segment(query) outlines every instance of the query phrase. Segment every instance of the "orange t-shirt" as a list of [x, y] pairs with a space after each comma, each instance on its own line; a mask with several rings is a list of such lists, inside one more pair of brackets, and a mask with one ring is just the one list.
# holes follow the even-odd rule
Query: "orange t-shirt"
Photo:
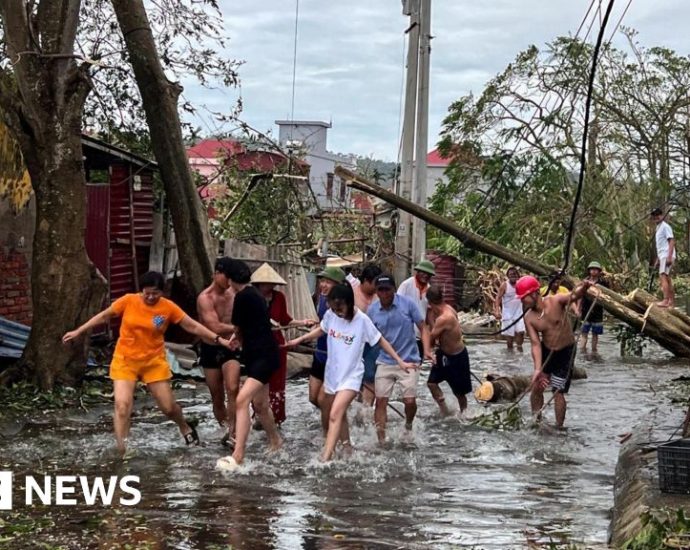
[[184, 311], [173, 302], [165, 298], [160, 298], [154, 306], [146, 305], [141, 294], [127, 294], [113, 302], [111, 307], [122, 319], [119, 338], [115, 347], [114, 355], [134, 360], [146, 360], [164, 353], [164, 333], [171, 322], [176, 324], [180, 322], [185, 315]]

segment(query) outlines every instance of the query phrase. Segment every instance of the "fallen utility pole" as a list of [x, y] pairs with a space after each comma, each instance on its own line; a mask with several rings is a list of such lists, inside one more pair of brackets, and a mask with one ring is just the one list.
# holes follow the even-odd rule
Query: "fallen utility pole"
[[[638, 289], [634, 294], [635, 298], [623, 296], [603, 287], [596, 287], [597, 295], [592, 289], [588, 290], [589, 297], [596, 298], [607, 312], [652, 339], [677, 356], [690, 358], [690, 321], [666, 309], [657, 307], [647, 294], [643, 299]], [[427, 209], [384, 189], [353, 172], [341, 167], [336, 167], [335, 173], [354, 188], [377, 197], [458, 239], [466, 247], [501, 259], [538, 275], [547, 276], [559, 268], [555, 266], [549, 266], [480, 236]], [[565, 275], [563, 281], [572, 288], [579, 283], [579, 279]]]

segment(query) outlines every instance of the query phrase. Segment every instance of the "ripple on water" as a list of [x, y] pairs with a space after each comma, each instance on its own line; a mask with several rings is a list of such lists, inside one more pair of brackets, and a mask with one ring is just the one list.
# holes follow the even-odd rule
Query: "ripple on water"
[[[290, 381], [287, 392], [288, 420], [283, 424], [284, 449], [266, 456], [266, 434], [252, 431], [245, 462], [236, 474], [215, 471], [215, 461], [228, 453], [218, 442], [221, 436], [204, 389], [184, 396], [185, 411], [200, 418], [201, 447], [186, 449], [175, 425], [164, 418], [149, 402], [141, 403], [133, 421], [130, 444], [137, 454], [124, 463], [113, 458], [109, 409], [82, 421], [72, 412], [28, 423], [0, 449], [0, 466], [14, 469], [16, 473], [71, 472], [99, 475], [140, 475], [143, 500], [134, 510], [53, 509], [57, 542], [88, 548], [83, 522], [104, 521], [107, 527], [88, 532], [108, 548], [108, 541], [135, 542], [128, 525], [143, 515], [145, 530], [139, 529], [139, 539], [174, 548], [310, 548], [437, 547], [517, 548], [554, 541], [585, 541], [589, 546], [606, 542], [614, 470], [619, 447], [617, 435], [631, 430], [643, 412], [657, 406], [666, 416], [669, 435], [679, 424], [683, 414], [664, 399], [669, 380], [684, 372], [688, 363], [676, 360], [619, 358], [616, 344], [605, 336], [600, 355], [577, 358], [588, 369], [589, 379], [574, 382], [568, 400], [567, 431], [558, 433], [547, 426], [553, 422], [553, 408], [546, 411], [544, 428], [528, 427], [516, 432], [487, 432], [452, 418], [442, 420], [422, 381], [419, 387], [419, 412], [411, 435], [394, 412], [389, 411], [389, 449], [380, 449], [371, 424], [351, 426], [355, 454], [324, 464], [317, 460], [323, 443], [318, 415], [308, 401], [306, 380]], [[500, 343], [469, 344], [473, 372], [530, 373], [530, 353], [508, 353]], [[468, 412], [471, 417], [484, 413], [486, 409], [471, 401]], [[530, 419], [528, 399], [521, 404], [524, 419]], [[458, 405], [445, 387], [449, 405], [456, 410]]]

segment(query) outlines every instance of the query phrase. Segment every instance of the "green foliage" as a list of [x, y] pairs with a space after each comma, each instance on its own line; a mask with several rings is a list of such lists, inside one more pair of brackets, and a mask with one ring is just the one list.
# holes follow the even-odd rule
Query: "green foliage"
[[[89, 62], [94, 91], [88, 96], [84, 113], [84, 122], [87, 130], [96, 131], [106, 140], [117, 144], [126, 134], [149, 135], [138, 89], [130, 66], [126, 48], [110, 0], [82, 0], [76, 51], [81, 52]], [[225, 56], [228, 39], [216, 0], [177, 0], [173, 2], [146, 2], [147, 14], [162, 65], [170, 81], [189, 79], [206, 88], [218, 85], [228, 88], [238, 84], [238, 70], [240, 63]], [[179, 106], [183, 113], [195, 113], [198, 108], [182, 95]], [[185, 127], [189, 132], [195, 130], [187, 123]], [[242, 107], [238, 103], [236, 111]]]
[[687, 548], [690, 544], [690, 518], [686, 517], [684, 509], [680, 508], [675, 511], [665, 510], [658, 515], [651, 512], [646, 512], [641, 516], [642, 528], [640, 532], [625, 543], [621, 549], [626, 550], [664, 550], [668, 548]]
[[522, 427], [524, 423], [520, 409], [518, 405], [511, 405], [511, 406], [497, 410], [491, 412], [477, 417], [472, 421], [472, 424], [488, 430], [508, 430], [513, 431], [518, 430]]
[[[518, 54], [513, 62], [487, 83], [481, 94], [463, 96], [450, 105], [438, 149], [452, 160], [446, 172], [448, 183], [440, 186], [431, 201], [432, 210], [491, 240], [552, 265], [562, 265], [564, 244], [579, 174], [587, 80], [593, 47], [569, 37], [558, 37], [541, 50], [533, 46]], [[651, 253], [652, 229], [647, 222], [651, 206], [674, 207], [684, 213], [688, 201], [684, 182], [686, 167], [690, 159], [685, 131], [690, 121], [690, 60], [664, 48], [643, 48], [636, 43], [634, 31], [626, 30], [632, 54], [608, 46], [602, 52], [596, 79], [587, 148], [584, 191], [576, 221], [576, 232], [570, 272], [583, 273], [586, 263], [597, 258], [607, 269], [636, 284], [643, 275]], [[432, 230], [429, 244], [489, 268], [491, 260], [461, 248], [458, 242]], [[685, 214], [671, 221], [679, 243], [684, 238]]]
[[620, 324], [614, 326], [612, 330], [616, 341], [619, 342], [622, 356], [636, 356], [641, 357], [650, 340], [631, 326]]
[[29, 382], [20, 382], [11, 386], [0, 386], [0, 400], [3, 404], [0, 414], [0, 418], [9, 414], [22, 414], [37, 411], [45, 412], [72, 407], [83, 407], [96, 403], [112, 400], [112, 388], [109, 382], [104, 382], [97, 380], [87, 380], [79, 389], [63, 386], [56, 387], [51, 391], [43, 391]]

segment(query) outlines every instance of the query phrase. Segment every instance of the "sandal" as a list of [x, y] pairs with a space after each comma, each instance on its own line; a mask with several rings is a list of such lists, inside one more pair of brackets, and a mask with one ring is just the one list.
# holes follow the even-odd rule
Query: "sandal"
[[191, 429], [191, 431], [183, 436], [186, 444], [188, 446], [192, 445], [197, 446], [201, 443], [197, 432], [196, 427], [198, 424], [198, 420], [193, 419], [186, 422]]
[[234, 450], [236, 442], [235, 443], [235, 438], [231, 436], [229, 431], [222, 437], [221, 441], [221, 445], [225, 446], [233, 450]]

